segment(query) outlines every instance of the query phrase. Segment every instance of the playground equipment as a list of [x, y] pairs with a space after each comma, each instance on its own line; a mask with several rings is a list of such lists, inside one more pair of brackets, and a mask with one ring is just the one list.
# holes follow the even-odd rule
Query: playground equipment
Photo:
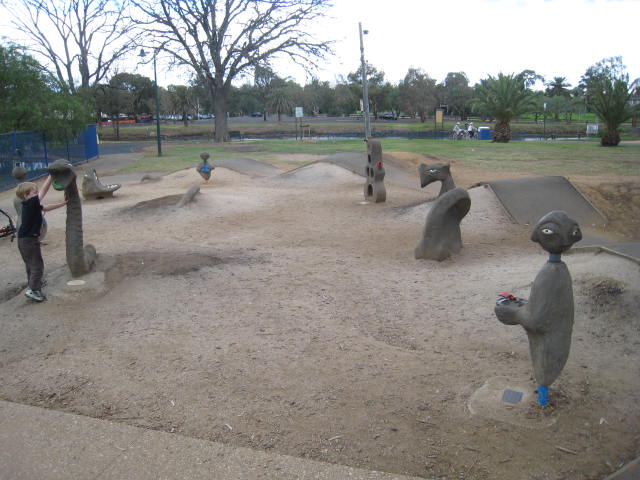
[[383, 166], [382, 157], [382, 149], [380, 141], [369, 138], [367, 141], [367, 162], [365, 170], [366, 174], [366, 182], [364, 188], [364, 192], [365, 200], [377, 203], [386, 202], [386, 190], [384, 184], [385, 171]]
[[574, 315], [572, 280], [567, 266], [561, 259], [561, 254], [583, 238], [578, 224], [563, 211], [550, 211], [538, 221], [531, 235], [531, 240], [540, 244], [549, 254], [549, 259], [539, 272], [533, 283], [528, 301], [503, 292], [494, 309], [499, 321], [507, 325], [521, 324], [528, 336], [535, 378], [538, 384], [538, 404], [545, 407], [548, 403], [548, 388], [559, 376], [569, 356]]

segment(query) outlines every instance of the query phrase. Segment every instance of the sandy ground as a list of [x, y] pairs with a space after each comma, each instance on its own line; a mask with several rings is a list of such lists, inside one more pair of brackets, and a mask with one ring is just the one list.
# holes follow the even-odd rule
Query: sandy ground
[[[501, 325], [492, 312], [498, 292], [507, 291], [525, 297], [547, 254], [529, 240], [529, 229], [512, 224], [489, 189], [471, 188], [472, 209], [462, 223], [464, 251], [441, 263], [412, 258], [438, 185], [422, 189], [387, 183], [387, 203], [364, 203], [364, 179], [337, 166], [319, 163], [277, 176], [260, 178], [217, 167], [211, 185], [204, 185], [194, 169], [175, 172], [154, 183], [127, 180], [113, 198], [83, 202], [85, 242], [96, 246], [100, 259], [82, 287], [70, 287], [65, 260], [65, 209], [48, 212], [49, 231], [43, 250], [48, 273], [47, 302], [34, 304], [23, 296], [24, 274], [16, 244], [1, 238], [0, 398], [224, 443], [360, 467], [441, 479], [508, 480], [600, 479], [640, 453], [640, 320], [636, 312], [640, 296], [640, 269], [637, 263], [605, 253], [575, 252], [563, 257], [573, 275], [576, 313], [571, 354], [563, 373], [550, 389], [550, 407], [540, 408], [527, 396], [521, 405], [511, 405], [485, 396], [488, 390], [520, 385], [527, 395], [535, 390], [526, 336], [522, 327]], [[195, 201], [179, 209], [175, 204], [192, 184], [202, 184]], [[466, 185], [488, 178], [455, 169]], [[0, 206], [10, 208], [12, 192], [0, 193]], [[58, 201], [62, 194], [52, 191], [46, 202]]]

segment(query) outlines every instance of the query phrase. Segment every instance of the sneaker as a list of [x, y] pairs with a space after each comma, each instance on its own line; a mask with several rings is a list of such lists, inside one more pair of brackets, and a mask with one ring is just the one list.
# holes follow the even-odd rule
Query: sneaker
[[46, 298], [40, 291], [36, 290], [27, 289], [24, 295], [38, 302], [42, 302], [42, 301], [46, 300]]

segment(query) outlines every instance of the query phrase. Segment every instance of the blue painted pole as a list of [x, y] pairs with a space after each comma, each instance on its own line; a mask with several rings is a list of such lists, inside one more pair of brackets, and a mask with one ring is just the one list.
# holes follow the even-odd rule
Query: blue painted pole
[[539, 385], [538, 388], [538, 402], [540, 406], [547, 406], [548, 402], [548, 388], [547, 386]]

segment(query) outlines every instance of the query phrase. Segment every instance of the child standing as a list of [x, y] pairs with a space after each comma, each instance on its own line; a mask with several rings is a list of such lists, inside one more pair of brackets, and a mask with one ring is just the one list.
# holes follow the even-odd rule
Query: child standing
[[40, 192], [36, 183], [28, 182], [21, 183], [16, 190], [17, 197], [22, 200], [21, 223], [18, 233], [18, 247], [25, 265], [28, 279], [28, 288], [24, 294], [28, 297], [39, 302], [43, 301], [47, 298], [41, 292], [44, 269], [44, 263], [41, 252], [40, 236], [43, 220], [43, 212], [49, 211], [64, 206], [66, 201], [45, 206], [40, 203], [47, 193], [53, 179], [49, 175], [43, 185]]

